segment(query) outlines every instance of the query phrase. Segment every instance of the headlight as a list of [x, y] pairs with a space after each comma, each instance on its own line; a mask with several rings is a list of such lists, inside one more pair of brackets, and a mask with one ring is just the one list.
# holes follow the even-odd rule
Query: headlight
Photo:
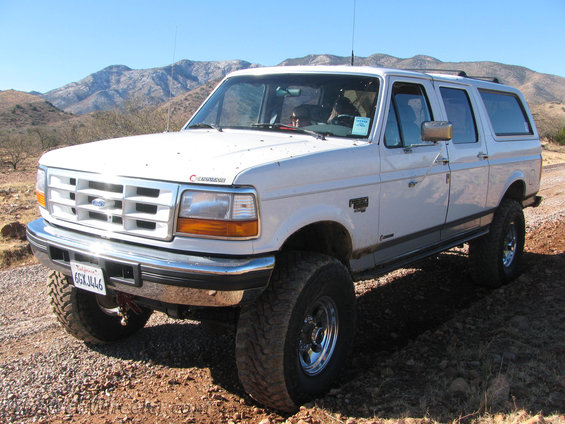
[[46, 184], [46, 174], [45, 169], [39, 168], [37, 172], [36, 181], [36, 196], [38, 204], [42, 207], [46, 209], [46, 200], [45, 196]]
[[177, 225], [177, 232], [195, 235], [215, 237], [238, 238], [246, 238], [257, 237], [259, 228], [257, 208], [255, 195], [248, 190], [228, 192], [214, 191], [187, 190], [182, 194]]

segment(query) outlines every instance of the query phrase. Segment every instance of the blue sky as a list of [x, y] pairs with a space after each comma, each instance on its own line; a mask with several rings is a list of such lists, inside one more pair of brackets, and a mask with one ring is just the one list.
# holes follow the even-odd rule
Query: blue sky
[[[177, 34], [175, 59], [214, 60], [241, 59], [264, 65], [275, 65], [286, 59], [321, 53], [350, 56], [352, 44], [353, 0], [218, 1], [164, 0], [158, 1], [136, 0], [0, 0], [0, 90], [13, 89], [44, 92], [81, 79], [109, 65], [122, 64], [137, 69], [165, 66], [173, 61], [175, 30]], [[443, 61], [494, 61], [527, 67], [535, 71], [565, 76], [565, 0], [475, 0], [470, 2], [449, 0], [356, 0], [355, 55], [362, 56], [383, 53], [399, 57], [411, 57], [417, 54], [429, 55]]]

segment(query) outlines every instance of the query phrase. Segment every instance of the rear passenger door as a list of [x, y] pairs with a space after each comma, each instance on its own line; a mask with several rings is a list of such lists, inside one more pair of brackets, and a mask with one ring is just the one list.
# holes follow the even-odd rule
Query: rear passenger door
[[446, 240], [464, 232], [471, 231], [480, 227], [481, 218], [485, 213], [489, 178], [489, 164], [484, 132], [477, 115], [477, 104], [470, 87], [442, 82], [436, 82], [436, 88], [444, 110], [445, 118], [453, 124], [453, 139], [447, 143], [449, 166], [451, 171], [449, 193], [449, 202], [445, 229], [442, 232], [442, 240]]

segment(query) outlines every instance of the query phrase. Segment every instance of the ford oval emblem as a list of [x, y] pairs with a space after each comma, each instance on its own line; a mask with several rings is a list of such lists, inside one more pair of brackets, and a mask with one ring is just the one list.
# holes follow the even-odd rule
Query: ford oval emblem
[[91, 204], [96, 207], [101, 208], [105, 207], [106, 205], [106, 200], [102, 198], [97, 198], [93, 200], [92, 200]]

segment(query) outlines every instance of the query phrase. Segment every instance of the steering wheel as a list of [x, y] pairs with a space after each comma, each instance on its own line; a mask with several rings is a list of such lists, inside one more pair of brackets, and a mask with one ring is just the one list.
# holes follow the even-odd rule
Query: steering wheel
[[346, 114], [341, 114], [331, 119], [330, 124], [351, 127], [353, 126], [354, 118], [356, 118], [352, 115]]

